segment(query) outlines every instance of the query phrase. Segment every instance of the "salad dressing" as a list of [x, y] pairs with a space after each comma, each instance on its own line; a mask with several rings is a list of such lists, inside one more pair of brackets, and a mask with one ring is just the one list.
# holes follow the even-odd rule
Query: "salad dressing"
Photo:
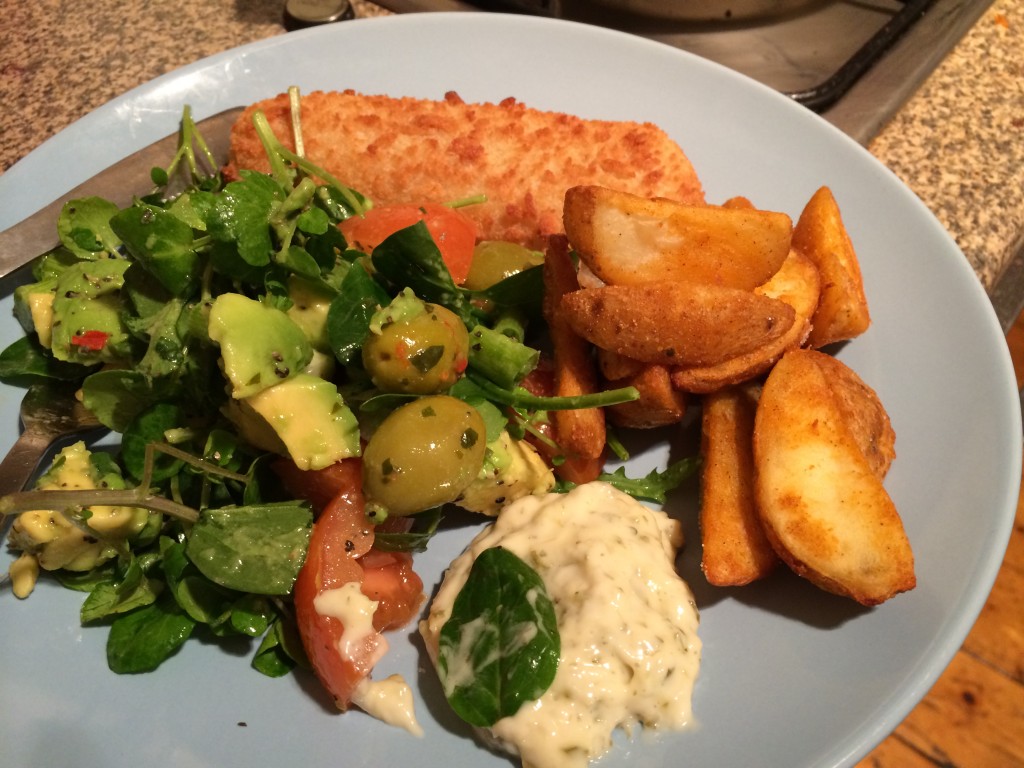
[[[697, 635], [698, 615], [690, 589], [674, 570], [675, 553], [682, 542], [680, 525], [661, 511], [651, 509], [604, 483], [588, 483], [566, 494], [526, 497], [506, 507], [451, 566], [421, 628], [430, 649], [436, 653], [437, 638], [478, 554], [497, 545], [514, 552], [537, 571], [554, 603], [561, 640], [561, 655], [555, 680], [543, 696], [493, 724], [489, 734], [505, 749], [521, 756], [527, 768], [582, 768], [609, 749], [613, 731], [620, 727], [629, 732], [638, 725], [650, 728], [683, 729], [692, 722], [691, 696], [700, 661], [701, 645]], [[460, 679], [459, 659], [446, 656], [450, 678]]]

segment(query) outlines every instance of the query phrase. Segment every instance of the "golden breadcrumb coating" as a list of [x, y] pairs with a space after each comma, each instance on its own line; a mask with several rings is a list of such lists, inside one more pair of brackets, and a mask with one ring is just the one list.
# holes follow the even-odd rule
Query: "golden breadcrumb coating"
[[[478, 223], [483, 239], [506, 239], [540, 248], [548, 235], [562, 232], [562, 207], [566, 189], [579, 184], [595, 184], [650, 197], [661, 196], [692, 203], [704, 203], [703, 191], [694, 169], [681, 148], [658, 127], [648, 123], [591, 120], [529, 108], [511, 98], [497, 103], [469, 104], [450, 91], [442, 101], [345, 92], [313, 92], [301, 97], [301, 126], [306, 157], [378, 204], [395, 203], [450, 202], [477, 195], [486, 195], [487, 202], [461, 209]], [[234, 177], [240, 169], [268, 170], [265, 154], [252, 125], [252, 112], [262, 109], [278, 138], [289, 148], [294, 148], [286, 93], [250, 106], [233, 128], [227, 174]]]

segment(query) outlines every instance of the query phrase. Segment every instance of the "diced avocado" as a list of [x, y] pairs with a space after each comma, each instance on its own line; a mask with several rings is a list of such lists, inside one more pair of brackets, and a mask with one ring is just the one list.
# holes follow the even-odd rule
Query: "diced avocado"
[[224, 373], [232, 387], [232, 397], [239, 399], [249, 397], [282, 382], [299, 373], [310, 363], [313, 355], [313, 348], [300, 327], [293, 322], [284, 311], [239, 294], [225, 293], [216, 298], [210, 311], [208, 328], [210, 338], [220, 345]]
[[[46, 510], [23, 512], [13, 523], [9, 536], [12, 547], [23, 551], [24, 555], [19, 558], [21, 575], [33, 572], [26, 558], [33, 558], [37, 565], [46, 570], [66, 569], [76, 571], [87, 571], [117, 556], [121, 542], [136, 536], [146, 527], [150, 514], [146, 509], [124, 507], [93, 506], [85, 510], [83, 525], [75, 524], [59, 512]], [[51, 467], [38, 481], [36, 487], [42, 490], [82, 490], [124, 487], [123, 479], [116, 472], [99, 470], [84, 442], [78, 442], [63, 449], [55, 459]], [[33, 589], [34, 579], [19, 578], [19, 597], [25, 597]]]
[[301, 373], [296, 376], [247, 398], [244, 403], [272, 429], [296, 465], [301, 469], [321, 469], [345, 458], [360, 455], [359, 427], [355, 417], [331, 382], [309, 374]]
[[534, 494], [542, 494], [551, 490], [555, 484], [553, 472], [529, 443], [513, 438], [505, 430], [497, 438], [488, 444], [483, 468], [478, 476], [454, 503], [469, 511], [496, 516], [503, 506], [519, 498]]
[[[123, 309], [120, 290], [124, 282], [124, 274], [131, 264], [123, 259], [103, 259], [73, 264], [60, 274], [56, 281], [52, 305], [51, 342], [50, 347], [55, 359], [84, 364], [120, 362], [130, 356], [129, 334], [122, 321]], [[44, 322], [45, 315], [40, 315], [40, 321]]]
[[56, 279], [20, 286], [14, 291], [14, 309], [15, 315], [26, 332], [35, 332], [41, 345], [47, 348], [51, 347], [53, 315], [53, 303], [55, 295]]
[[330, 352], [330, 347], [327, 329], [327, 317], [333, 297], [329, 292], [298, 276], [292, 274], [288, 281], [288, 294], [293, 304], [287, 311], [289, 318], [301, 328], [316, 350], [326, 353]]

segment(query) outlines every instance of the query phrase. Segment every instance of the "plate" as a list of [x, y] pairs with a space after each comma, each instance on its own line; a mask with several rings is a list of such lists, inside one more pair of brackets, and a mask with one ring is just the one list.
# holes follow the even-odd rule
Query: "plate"
[[[838, 354], [878, 391], [894, 422], [899, 456], [887, 480], [916, 552], [919, 587], [871, 611], [822, 592], [785, 573], [750, 588], [714, 590], [701, 583], [693, 494], [676, 499], [669, 510], [683, 519], [690, 543], [679, 565], [694, 589], [702, 614], [703, 663], [693, 702], [697, 723], [688, 732], [620, 738], [602, 767], [686, 765], [692, 767], [749, 765], [822, 768], [852, 764], [889, 733], [930, 687], [956, 652], [988, 596], [1008, 539], [1017, 498], [1021, 458], [1021, 418], [1010, 360], [993, 311], [966, 259], [921, 202], [862, 148], [808, 111], [750, 80], [678, 50], [620, 33], [567, 22], [488, 14], [422, 14], [363, 20], [292, 33], [223, 53], [169, 74], [104, 105], [37, 149], [0, 178], [0, 227], [8, 226], [125, 154], [174, 130], [185, 102], [199, 117], [299, 86], [305, 91], [340, 88], [437, 98], [454, 89], [468, 101], [516, 98], [531, 106], [597, 118], [650, 121], [663, 127], [688, 153], [714, 202], [741, 193], [763, 207], [797, 214], [818, 186], [831, 185], [859, 253], [874, 321], [868, 332]], [[399, 633], [380, 672], [400, 672], [413, 683], [423, 740], [356, 713], [334, 713], [311, 678], [301, 675], [272, 680], [250, 671], [248, 645], [227, 651], [193, 642], [154, 674], [118, 677], [105, 669], [105, 629], [82, 629], [76, 619], [81, 596], [44, 584], [25, 602], [0, 593], [0, 737], [7, 766], [257, 766], [503, 766], [509, 762], [484, 750], [447, 710], [412, 629]], [[468, 528], [445, 532], [417, 562], [428, 590], [474, 531]], [[14, 439], [20, 390], [0, 389], [4, 449]], [[668, 444], [661, 433], [631, 461], [637, 471], [665, 460]], [[8, 289], [0, 315], [3, 345], [17, 338]]]

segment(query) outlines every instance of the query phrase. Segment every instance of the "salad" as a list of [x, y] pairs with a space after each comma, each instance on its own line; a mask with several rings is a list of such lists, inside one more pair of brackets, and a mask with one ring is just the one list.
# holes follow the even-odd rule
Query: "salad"
[[[343, 710], [386, 646], [379, 633], [408, 623], [421, 608], [423, 585], [414, 571], [414, 554], [427, 548], [452, 505], [490, 516], [515, 497], [561, 490], [599, 477], [640, 499], [659, 502], [696, 468], [688, 459], [639, 479], [602, 471], [602, 462], [564, 454], [547, 414], [554, 410], [608, 406], [637, 397], [631, 388], [569, 398], [551, 396], [551, 373], [541, 312], [543, 255], [513, 243], [478, 242], [472, 222], [458, 212], [475, 199], [440, 205], [376, 205], [276, 139], [258, 113], [255, 124], [273, 170], [225, 180], [185, 107], [178, 154], [152, 173], [153, 190], [123, 209], [96, 197], [70, 202], [56, 223], [61, 245], [33, 263], [33, 281], [15, 289], [15, 312], [26, 333], [0, 353], [0, 378], [9, 383], [56, 380], [75, 383], [85, 406], [120, 439], [112, 448], [75, 443], [62, 451], [32, 489], [0, 499], [0, 513], [12, 520], [9, 543], [20, 554], [10, 570], [15, 593], [26, 598], [40, 574], [84, 593], [80, 621], [110, 625], [106, 661], [117, 674], [147, 672], [168, 661], [187, 640], [254, 638], [253, 668], [273, 677], [310, 665]], [[339, 653], [343, 623], [316, 605], [319, 596], [353, 583], [376, 604], [364, 640]], [[624, 448], [610, 431], [607, 450], [625, 459]], [[301, 118], [295, 111], [293, 129], [301, 136]]]

